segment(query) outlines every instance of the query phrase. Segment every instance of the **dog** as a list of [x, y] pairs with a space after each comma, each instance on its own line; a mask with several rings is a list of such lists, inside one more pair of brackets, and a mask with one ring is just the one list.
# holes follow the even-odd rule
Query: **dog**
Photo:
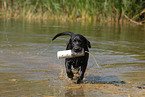
[[74, 75], [72, 71], [72, 66], [74, 69], [78, 69], [80, 72], [79, 76], [76, 83], [79, 84], [81, 83], [84, 77], [84, 74], [86, 70], [88, 62], [89, 57], [89, 53], [86, 52], [89, 52], [89, 48], [91, 48], [91, 44], [90, 43], [84, 36], [79, 34], [75, 34], [71, 32], [61, 32], [63, 33], [59, 33], [53, 37], [52, 41], [56, 39], [56, 38], [60, 36], [69, 35], [70, 37], [70, 38], [67, 44], [66, 49], [67, 50], [71, 50], [77, 53], [78, 52], [84, 51], [85, 55], [84, 53], [84, 56], [70, 58], [66, 58], [65, 61], [65, 65], [66, 71], [68, 78], [69, 78], [73, 79]]

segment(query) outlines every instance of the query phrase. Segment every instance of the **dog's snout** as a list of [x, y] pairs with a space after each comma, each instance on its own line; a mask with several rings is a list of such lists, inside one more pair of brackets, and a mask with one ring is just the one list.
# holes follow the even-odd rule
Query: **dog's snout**
[[82, 50], [80, 47], [75, 47], [74, 50], [76, 52], [78, 52]]

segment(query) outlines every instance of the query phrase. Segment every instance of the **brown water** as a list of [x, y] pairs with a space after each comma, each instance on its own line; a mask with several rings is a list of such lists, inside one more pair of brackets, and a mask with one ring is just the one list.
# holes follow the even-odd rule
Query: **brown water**
[[[126, 24], [122, 25], [110, 24], [91, 24], [75, 22], [60, 22], [56, 21], [40, 22], [29, 22], [18, 20], [7, 20], [9, 21], [0, 20], [0, 97], [27, 97], [67, 97], [145, 97], [145, 89], [143, 89], [145, 86], [145, 67], [145, 26], [130, 25]], [[65, 31], [70, 31], [81, 34], [87, 37], [88, 40], [90, 40], [92, 47], [89, 51], [95, 56], [98, 63], [101, 68], [99, 69], [96, 64], [92, 56], [90, 56], [88, 66], [84, 80], [84, 83], [78, 85], [68, 79], [65, 74], [64, 65], [64, 59], [58, 60], [56, 57], [56, 52], [59, 50], [64, 50], [69, 37], [61, 37], [57, 39], [53, 42], [51, 42], [52, 37], [56, 34]]]

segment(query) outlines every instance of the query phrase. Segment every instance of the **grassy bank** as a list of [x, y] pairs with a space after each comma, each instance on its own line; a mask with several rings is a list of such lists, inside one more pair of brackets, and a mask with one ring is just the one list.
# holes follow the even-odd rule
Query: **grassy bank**
[[145, 1], [143, 0], [1, 0], [0, 3], [0, 17], [11, 18], [15, 18], [15, 19], [19, 18], [23, 18], [29, 20], [33, 20], [31, 19], [38, 20], [56, 19], [67, 20], [85, 21], [106, 22], [116, 22], [125, 20], [124, 14], [125, 15], [130, 19], [134, 21], [142, 21], [144, 20], [140, 17], [143, 16], [144, 16], [145, 10], [143, 6], [145, 6]]

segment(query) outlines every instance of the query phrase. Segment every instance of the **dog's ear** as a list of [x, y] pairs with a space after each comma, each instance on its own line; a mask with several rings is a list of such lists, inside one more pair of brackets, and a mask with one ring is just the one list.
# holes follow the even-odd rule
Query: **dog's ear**
[[87, 44], [90, 49], [91, 47], [90, 41], [88, 41], [87, 39]]
[[84, 41], [86, 42], [84, 43], [88, 45], [85, 45], [89, 48], [91, 48], [91, 44], [90, 41], [88, 41], [84, 36], [85, 40]]
[[67, 43], [66, 51], [67, 50], [73, 49], [72, 48], [72, 40], [70, 39]]

